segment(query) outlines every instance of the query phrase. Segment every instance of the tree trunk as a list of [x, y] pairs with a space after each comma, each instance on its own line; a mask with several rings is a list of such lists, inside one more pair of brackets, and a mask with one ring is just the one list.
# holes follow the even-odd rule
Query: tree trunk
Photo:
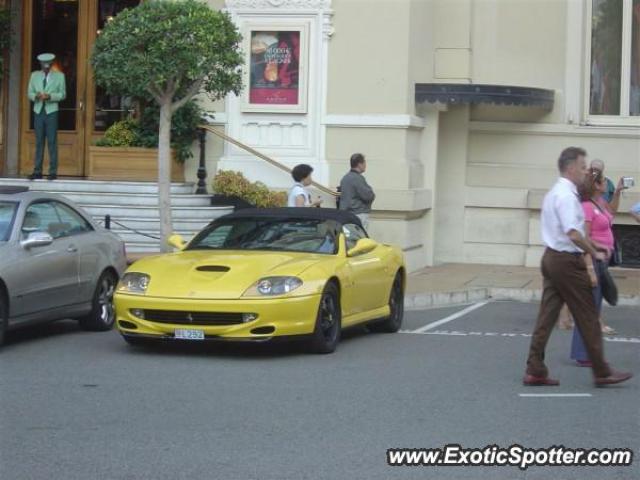
[[159, 131], [158, 154], [158, 191], [161, 239], [160, 252], [168, 252], [172, 250], [167, 243], [168, 238], [172, 233], [171, 192], [171, 164], [170, 137], [172, 112], [171, 105], [170, 100], [160, 105], [160, 118]]

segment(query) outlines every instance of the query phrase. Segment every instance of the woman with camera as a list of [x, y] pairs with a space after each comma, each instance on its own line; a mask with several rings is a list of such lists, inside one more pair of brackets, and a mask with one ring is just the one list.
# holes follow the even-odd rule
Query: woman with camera
[[[612, 228], [612, 224], [614, 216], [611, 212], [607, 203], [602, 197], [607, 188], [607, 184], [604, 176], [600, 170], [591, 168], [585, 184], [579, 189], [585, 218], [585, 234], [598, 249], [606, 250], [608, 260], [614, 250], [614, 238]], [[587, 268], [594, 284], [593, 293], [597, 309], [601, 312], [603, 296], [601, 286], [598, 278], [600, 272], [607, 268], [608, 262], [601, 262], [585, 257], [587, 262]], [[583, 341], [578, 329], [574, 329], [571, 350], [571, 358], [577, 361], [579, 366], [591, 366]], [[603, 323], [601, 314], [600, 318], [603, 333], [614, 334], [614, 330]]]

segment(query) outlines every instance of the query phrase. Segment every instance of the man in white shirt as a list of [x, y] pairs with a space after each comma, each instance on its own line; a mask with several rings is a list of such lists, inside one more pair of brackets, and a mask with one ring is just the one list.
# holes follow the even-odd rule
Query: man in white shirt
[[547, 368], [544, 362], [545, 348], [562, 306], [566, 302], [583, 339], [592, 364], [595, 386], [601, 386], [623, 382], [632, 377], [631, 373], [619, 372], [610, 368], [604, 358], [602, 335], [598, 320], [599, 315], [593, 298], [591, 285], [584, 257], [585, 252], [591, 254], [594, 259], [604, 260], [607, 254], [597, 250], [591, 241], [585, 236], [584, 217], [577, 188], [584, 183], [587, 174], [586, 151], [576, 147], [569, 147], [562, 151], [558, 161], [560, 178], [544, 198], [541, 214], [542, 239], [546, 247], [541, 264], [543, 279], [543, 293], [537, 321], [532, 337], [523, 384], [529, 386], [550, 386], [559, 385], [559, 381], [549, 377]]

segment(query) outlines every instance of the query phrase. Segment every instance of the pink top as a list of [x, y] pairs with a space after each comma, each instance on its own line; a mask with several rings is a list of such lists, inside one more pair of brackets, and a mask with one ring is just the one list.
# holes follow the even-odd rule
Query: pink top
[[614, 249], [614, 239], [611, 226], [613, 219], [613, 215], [607, 210], [606, 202], [602, 199], [598, 199], [597, 202], [600, 208], [591, 201], [583, 201], [582, 205], [585, 217], [585, 222], [590, 222], [591, 231], [590, 238], [595, 241], [610, 249]]

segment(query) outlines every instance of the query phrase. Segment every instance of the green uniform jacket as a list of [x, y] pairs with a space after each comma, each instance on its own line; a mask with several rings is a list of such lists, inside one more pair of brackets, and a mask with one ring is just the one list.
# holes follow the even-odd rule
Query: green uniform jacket
[[[28, 97], [34, 104], [33, 111], [36, 113], [41, 113], [44, 104], [45, 112], [48, 114], [59, 111], [58, 103], [64, 100], [66, 96], [66, 86], [65, 77], [63, 73], [55, 71], [50, 71], [46, 87], [44, 88], [44, 71], [34, 71], [31, 75], [28, 86]], [[36, 98], [37, 93], [42, 92], [49, 94], [51, 98], [43, 102]]]

